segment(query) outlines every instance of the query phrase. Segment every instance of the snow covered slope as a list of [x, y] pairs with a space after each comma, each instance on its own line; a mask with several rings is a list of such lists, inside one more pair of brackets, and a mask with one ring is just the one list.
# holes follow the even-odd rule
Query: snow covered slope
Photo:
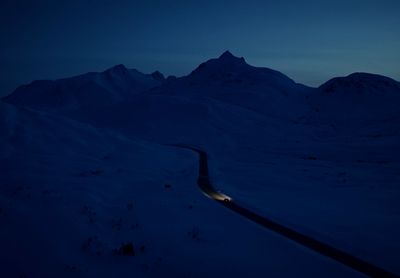
[[128, 69], [123, 65], [117, 65], [103, 72], [95, 72], [58, 80], [45, 80], [35, 81], [28, 85], [24, 85], [18, 88], [10, 95], [4, 98], [4, 101], [19, 106], [26, 107], [38, 110], [59, 112], [97, 107], [127, 99], [131, 97], [135, 94], [140, 93], [164, 83], [164, 76], [158, 72], [151, 74], [144, 74], [134, 69]]
[[300, 272], [306, 277], [314, 276], [335, 277], [360, 277], [358, 274], [334, 262], [329, 261], [269, 233], [227, 211], [202, 195], [196, 186], [198, 158], [191, 152], [130, 139], [116, 132], [98, 129], [56, 116], [19, 109], [7, 104], [0, 104], [0, 246], [0, 273], [2, 277], [155, 277], [209, 277], [222, 276], [239, 277], [248, 276], [288, 277], [296, 275]]

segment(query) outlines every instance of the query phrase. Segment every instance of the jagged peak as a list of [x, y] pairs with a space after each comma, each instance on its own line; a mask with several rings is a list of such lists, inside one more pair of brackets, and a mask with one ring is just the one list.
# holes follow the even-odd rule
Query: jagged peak
[[245, 59], [242, 57], [238, 58], [240, 57], [235, 56], [228, 50], [226, 51], [222, 54], [220, 56], [218, 59], [224, 61], [237, 61], [245, 63]]
[[232, 52], [226, 51], [224, 53], [217, 58], [211, 59], [207, 61], [200, 64], [190, 75], [197, 74], [206, 71], [228, 71], [233, 69], [234, 68], [246, 68], [250, 66], [245, 62], [244, 57], [240, 58], [235, 56], [231, 53]]
[[230, 58], [234, 58], [235, 56], [228, 50], [227, 50], [221, 54], [219, 58], [221, 59]]
[[124, 66], [126, 65], [121, 64], [117, 64], [119, 65], [116, 65], [106, 70], [105, 72], [120, 73], [126, 72], [129, 70]]

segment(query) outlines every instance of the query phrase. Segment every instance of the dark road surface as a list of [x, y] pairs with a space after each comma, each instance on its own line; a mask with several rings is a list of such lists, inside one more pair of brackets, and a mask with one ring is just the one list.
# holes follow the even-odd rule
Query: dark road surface
[[345, 265], [370, 277], [378, 277], [382, 278], [389, 277], [400, 277], [381, 268], [338, 249], [315, 239], [307, 235], [303, 234], [267, 218], [259, 215], [253, 212], [248, 209], [237, 204], [228, 196], [216, 190], [212, 185], [209, 178], [207, 153], [199, 149], [190, 146], [178, 145], [168, 145], [191, 150], [199, 154], [199, 162], [198, 185], [204, 194], [218, 202], [227, 208], [258, 224], [287, 238], [322, 255], [330, 258]]

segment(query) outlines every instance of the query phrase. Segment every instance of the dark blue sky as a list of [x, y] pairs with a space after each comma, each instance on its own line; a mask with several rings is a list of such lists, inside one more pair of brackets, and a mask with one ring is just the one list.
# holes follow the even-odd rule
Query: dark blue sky
[[183, 75], [188, 73], [204, 60], [218, 56], [227, 49], [239, 56], [244, 56], [250, 64], [269, 67], [281, 71], [297, 81], [310, 85], [317, 85], [334, 76], [345, 75], [355, 71], [363, 71], [383, 74], [400, 80], [400, 0], [348, 0], [326, 1], [321, 0], [239, 1], [175, 1], [82, 0], [2, 0], [0, 4], [0, 60], [1, 64], [0, 95], [5, 95], [18, 85], [36, 79], [59, 78], [89, 71], [98, 71], [119, 63], [147, 72], [159, 70], [166, 74]]

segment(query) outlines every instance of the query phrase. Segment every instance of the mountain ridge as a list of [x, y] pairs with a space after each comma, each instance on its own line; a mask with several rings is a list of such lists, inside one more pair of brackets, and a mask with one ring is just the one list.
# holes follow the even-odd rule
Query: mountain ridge
[[147, 90], [157, 86], [164, 82], [164, 76], [160, 73], [144, 74], [135, 69], [128, 69], [122, 63], [100, 72], [91, 72], [66, 78], [51, 80], [35, 80], [28, 84], [20, 86], [9, 95], [2, 98], [5, 102], [19, 106], [48, 111], [77, 109], [83, 107], [95, 104], [100, 105], [114, 103], [131, 97], [136, 94]]
[[[135, 69], [128, 69], [123, 64], [119, 64], [100, 72], [92, 72], [67, 78], [55, 80], [37, 80], [19, 87], [12, 93], [1, 100], [18, 106], [51, 112], [74, 111], [80, 109], [100, 109], [122, 101], [129, 101], [137, 95], [143, 94], [156, 95], [160, 94], [174, 96], [200, 98], [204, 97], [246, 108], [265, 115], [293, 120], [307, 114], [310, 106], [316, 111], [323, 107], [333, 115], [335, 107], [345, 107], [349, 112], [345, 115], [356, 115], [351, 110], [355, 102], [358, 107], [356, 111], [362, 111], [362, 105], [369, 107], [379, 103], [383, 108], [387, 106], [394, 113], [393, 103], [399, 103], [400, 89], [400, 83], [393, 79], [381, 75], [359, 72], [343, 77], [335, 77], [316, 88], [307, 86], [296, 82], [281, 72], [268, 68], [249, 65], [243, 57], [237, 57], [229, 51], [225, 51], [219, 57], [208, 60], [202, 63], [186, 76], [180, 77], [165, 77], [159, 70], [149, 74], [145, 74]], [[376, 115], [382, 114], [385, 109], [370, 108], [376, 111]], [[367, 94], [369, 99], [365, 100]]]

